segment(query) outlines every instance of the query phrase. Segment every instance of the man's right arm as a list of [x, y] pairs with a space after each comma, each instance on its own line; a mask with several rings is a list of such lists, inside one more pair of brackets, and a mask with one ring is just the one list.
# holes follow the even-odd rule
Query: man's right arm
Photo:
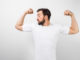
[[30, 9], [25, 12], [23, 14], [19, 20], [17, 22], [15, 26], [15, 28], [21, 31], [24, 30], [22, 28], [23, 22], [24, 24], [24, 19], [27, 14], [32, 14], [34, 12], [32, 11], [34, 10]]

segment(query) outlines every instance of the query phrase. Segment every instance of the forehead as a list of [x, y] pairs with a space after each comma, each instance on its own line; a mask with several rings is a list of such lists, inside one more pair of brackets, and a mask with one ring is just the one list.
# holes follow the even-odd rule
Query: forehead
[[43, 13], [44, 12], [40, 11], [36, 13], [39, 15]]

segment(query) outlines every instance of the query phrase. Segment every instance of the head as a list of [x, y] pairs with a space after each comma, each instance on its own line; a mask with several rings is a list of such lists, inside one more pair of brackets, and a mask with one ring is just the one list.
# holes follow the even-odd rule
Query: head
[[46, 21], [50, 21], [51, 13], [49, 10], [50, 9], [45, 8], [41, 8], [37, 10], [37, 20], [39, 25], [43, 25]]

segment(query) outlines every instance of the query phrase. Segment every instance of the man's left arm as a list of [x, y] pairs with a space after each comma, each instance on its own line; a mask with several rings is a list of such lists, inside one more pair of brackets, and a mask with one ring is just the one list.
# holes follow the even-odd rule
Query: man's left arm
[[71, 11], [67, 10], [64, 12], [64, 15], [72, 17], [71, 18], [71, 25], [69, 31], [70, 29], [69, 34], [75, 34], [79, 32], [79, 29], [78, 24], [73, 13]]

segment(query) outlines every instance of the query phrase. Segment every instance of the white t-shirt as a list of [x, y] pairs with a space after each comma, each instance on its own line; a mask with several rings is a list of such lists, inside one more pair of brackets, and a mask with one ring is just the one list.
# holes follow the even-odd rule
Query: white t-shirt
[[33, 24], [25, 24], [21, 27], [23, 27], [23, 31], [28, 32], [32, 32], [33, 34], [33, 38], [35, 46], [35, 59], [33, 60], [56, 60], [56, 50], [57, 38], [59, 33], [63, 33], [68, 34], [69, 32], [69, 27], [68, 26], [64, 26], [57, 24], [51, 24], [48, 26], [44, 26], [32, 23]]

